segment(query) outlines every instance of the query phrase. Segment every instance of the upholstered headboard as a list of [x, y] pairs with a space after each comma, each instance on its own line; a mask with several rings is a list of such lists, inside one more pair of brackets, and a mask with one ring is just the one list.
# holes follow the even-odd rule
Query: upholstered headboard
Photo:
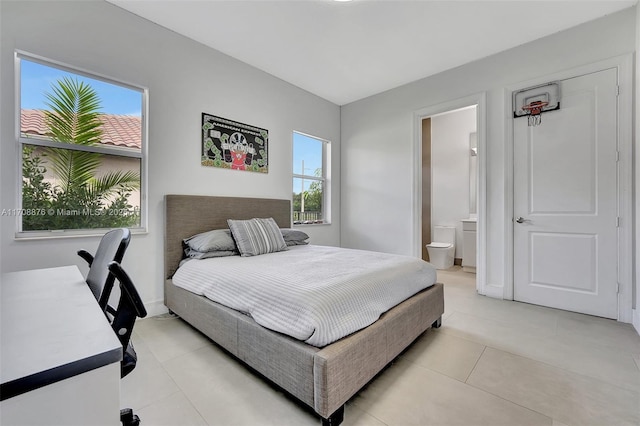
[[165, 238], [164, 269], [165, 279], [171, 278], [183, 257], [183, 239], [199, 233], [211, 230], [228, 228], [227, 219], [244, 219], [273, 217], [278, 225], [282, 228], [287, 228], [291, 226], [291, 209], [290, 200], [253, 198], [206, 196], [182, 195], [165, 195]]

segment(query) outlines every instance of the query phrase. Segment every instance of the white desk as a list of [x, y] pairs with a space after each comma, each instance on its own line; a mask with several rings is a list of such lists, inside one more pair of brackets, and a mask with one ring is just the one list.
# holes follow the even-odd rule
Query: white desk
[[121, 345], [76, 266], [68, 266], [3, 274], [0, 286], [0, 380], [0, 425], [119, 425], [119, 392]]

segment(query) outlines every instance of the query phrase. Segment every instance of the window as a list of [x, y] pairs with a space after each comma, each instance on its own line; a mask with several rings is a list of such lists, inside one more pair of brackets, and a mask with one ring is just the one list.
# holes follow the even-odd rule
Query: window
[[321, 224], [330, 222], [328, 214], [327, 201], [329, 192], [327, 175], [330, 143], [328, 141], [300, 133], [294, 131], [293, 136], [293, 224]]
[[52, 231], [62, 231], [72, 234], [85, 234], [116, 227], [144, 229], [146, 224], [144, 207], [145, 171], [145, 124], [146, 94], [145, 90], [67, 67], [22, 53], [16, 53], [19, 124], [18, 138], [21, 173], [19, 188], [21, 206], [14, 211], [3, 211], [2, 214], [16, 214], [18, 223], [18, 236], [22, 237], [51, 235]]

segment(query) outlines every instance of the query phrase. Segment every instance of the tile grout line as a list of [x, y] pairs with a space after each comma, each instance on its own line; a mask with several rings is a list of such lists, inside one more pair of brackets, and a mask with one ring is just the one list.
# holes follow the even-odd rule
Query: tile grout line
[[[184, 391], [184, 390], [165, 367], [165, 363], [169, 362], [180, 356], [190, 353], [200, 349], [205, 346], [193, 348], [182, 354], [170, 358], [163, 361], [160, 361], [141, 333], [136, 333], [137, 337], [142, 340], [144, 345], [147, 347], [148, 351], [155, 359], [159, 366], [175, 386], [178, 390], [165, 397], [149, 403], [141, 407], [136, 407], [136, 410], [141, 410], [158, 403], [163, 400], [173, 396], [179, 393], [182, 394], [185, 399], [205, 423], [210, 426], [205, 418], [199, 410], [195, 406], [191, 400]], [[181, 317], [178, 316], [174, 316], [170, 317], [151, 317], [152, 318], [157, 318], [156, 321], [177, 320]]]
[[466, 385], [472, 386], [468, 383], [469, 377], [470, 377], [480, 361], [480, 360], [484, 354], [488, 346], [484, 345], [483, 344], [483, 348], [482, 352], [467, 375], [463, 383], [468, 384]]
[[[551, 426], [555, 418], [546, 414], [533, 409], [533, 408], [522, 405], [519, 403], [510, 400], [500, 395], [494, 393], [486, 389], [481, 388], [474, 385], [468, 382], [471, 375], [476, 368], [482, 357], [487, 349], [490, 348], [494, 350], [502, 351], [502, 350], [485, 345], [482, 353], [474, 365], [466, 379], [464, 384], [472, 388], [477, 390], [491, 395], [504, 401], [522, 408], [527, 410], [538, 414], [551, 420]], [[528, 359], [530, 358], [522, 357]], [[502, 352], [509, 353], [504, 351]]]
[[[184, 390], [165, 367], [165, 363], [169, 362], [176, 358], [176, 357], [160, 362], [160, 366], [175, 385], [179, 392], [183, 395], [185, 399], [207, 426], [213, 426], [215, 425], [210, 425], [204, 416], [185, 392]], [[185, 353], [181, 355], [191, 354], [191, 353], [201, 349], [202, 347], [194, 348]]]
[[361, 408], [358, 408], [368, 415], [372, 417], [382, 424], [382, 425], [386, 426], [390, 426], [389, 424], [383, 421], [368, 411]]
[[[552, 369], [557, 369], [572, 374], [574, 374], [583, 378], [596, 381], [616, 388], [622, 391], [633, 393], [637, 395], [640, 399], [640, 392], [621, 387], [613, 383], [577, 372], [560, 367], [522, 355], [513, 353], [507, 350], [497, 348], [490, 346], [486, 346], [485, 350], [488, 348], [505, 353], [512, 356], [521, 358], [528, 361], [542, 364], [546, 367]], [[556, 418], [528, 407], [487, 390], [466, 382], [464, 383], [473, 388], [487, 393], [506, 401], [549, 418], [553, 420], [557, 420], [567, 425], [567, 422]]]
[[[519, 353], [515, 353], [509, 348], [491, 345], [484, 342], [482, 338], [475, 340], [466, 338], [450, 332], [445, 329], [440, 332], [478, 344], [516, 356], [524, 358], [528, 360], [538, 362], [550, 367], [556, 368], [570, 373], [575, 374], [614, 386], [619, 389], [632, 392], [640, 393], [636, 390], [621, 386], [617, 383], [605, 380], [601, 378], [586, 374], [583, 372], [573, 370], [569, 368], [553, 364], [546, 361], [535, 358]], [[487, 318], [473, 314], [461, 312], [464, 315], [480, 318], [488, 321], [497, 322], [496, 320]], [[549, 340], [552, 336], [538, 336], [539, 339]], [[558, 322], [556, 317], [556, 331], [558, 326]], [[636, 365], [640, 371], [640, 365], [636, 364]], [[457, 312], [454, 310], [450, 316]], [[627, 354], [629, 355], [633, 358], [632, 354]], [[556, 335], [554, 330], [554, 337]]]
[[[508, 403], [519, 407], [531, 412], [536, 413], [551, 420], [553, 423], [554, 418], [544, 413], [542, 413], [531, 408], [505, 398], [490, 391], [473, 385], [459, 380], [451, 377], [441, 372], [434, 370], [430, 368], [416, 363], [416, 367], [419, 368], [424, 369], [452, 380], [454, 380], [464, 385], [474, 389], [478, 391], [492, 396]], [[474, 369], [482, 356], [482, 354], [478, 359], [472, 370]], [[483, 353], [490, 346], [485, 346]]]
[[506, 402], [538, 414], [551, 420], [551, 424], [553, 424], [553, 420], [558, 420], [547, 414], [538, 411], [533, 409], [533, 408], [522, 405], [519, 403], [510, 400], [500, 395], [495, 394], [485, 389], [483, 389], [473, 385], [474, 384], [464, 383], [468, 386], [479, 391], [486, 393]]

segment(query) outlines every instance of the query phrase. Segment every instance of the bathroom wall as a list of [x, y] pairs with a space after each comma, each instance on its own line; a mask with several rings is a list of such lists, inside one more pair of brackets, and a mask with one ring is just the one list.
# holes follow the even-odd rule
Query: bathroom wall
[[432, 182], [431, 205], [431, 216], [432, 236], [434, 226], [439, 225], [452, 226], [456, 227], [456, 258], [462, 258], [462, 219], [469, 218], [470, 214], [470, 134], [476, 132], [476, 107], [474, 106], [431, 117], [431, 176]]

